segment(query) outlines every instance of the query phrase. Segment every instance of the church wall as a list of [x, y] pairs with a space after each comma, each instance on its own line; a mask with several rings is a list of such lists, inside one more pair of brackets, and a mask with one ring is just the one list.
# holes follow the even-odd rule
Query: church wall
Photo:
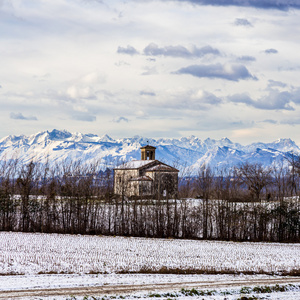
[[[129, 179], [134, 178], [139, 176], [139, 171], [136, 169], [131, 169], [133, 170], [127, 169], [121, 169], [119, 170], [115, 169], [114, 172], [114, 193], [118, 195], [123, 195], [132, 194], [136, 188], [134, 185], [130, 184], [130, 183]], [[137, 189], [138, 191], [138, 186]]]

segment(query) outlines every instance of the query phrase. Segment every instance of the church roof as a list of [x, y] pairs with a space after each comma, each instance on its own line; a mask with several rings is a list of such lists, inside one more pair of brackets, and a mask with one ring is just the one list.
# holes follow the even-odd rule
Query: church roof
[[154, 162], [156, 161], [154, 160], [132, 160], [134, 161], [127, 162], [115, 168], [116, 169], [139, 169], [145, 166]]
[[152, 150], [156, 149], [156, 147], [148, 145], [144, 146], [139, 148], [142, 149], [154, 149]]
[[178, 172], [178, 170], [172, 167], [165, 164], [160, 163], [160, 164], [152, 166], [152, 167], [146, 169], [146, 172], [164, 171], [168, 171], [173, 172], [175, 171]]
[[180, 172], [177, 169], [163, 163], [157, 160], [135, 160], [128, 162], [121, 165], [115, 168], [116, 169], [121, 169], [119, 170], [126, 169], [124, 170], [131, 169], [141, 169], [141, 168], [145, 169], [146, 172], [164, 171], [175, 172]]

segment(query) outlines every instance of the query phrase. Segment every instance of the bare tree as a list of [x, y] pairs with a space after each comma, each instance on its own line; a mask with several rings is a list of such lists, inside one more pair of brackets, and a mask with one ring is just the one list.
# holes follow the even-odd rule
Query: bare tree
[[243, 163], [237, 170], [239, 177], [240, 182], [248, 187], [248, 189], [250, 192], [251, 196], [254, 201], [258, 201], [262, 200], [260, 198], [262, 190], [272, 182], [272, 178], [271, 175], [272, 169], [270, 168], [263, 168], [262, 164], [256, 163], [252, 164], [248, 163]]
[[290, 166], [290, 174], [291, 178], [290, 183], [290, 196], [297, 195], [298, 190], [296, 180], [297, 182], [297, 177], [299, 177], [300, 173], [300, 156], [292, 152], [287, 154], [286, 159], [288, 162]]
[[37, 164], [32, 161], [26, 165], [22, 165], [19, 175], [17, 179], [17, 184], [21, 198], [21, 203], [22, 225], [22, 229], [27, 232], [30, 228], [31, 221], [30, 216], [30, 209], [31, 204], [30, 197], [36, 190], [34, 190], [38, 185], [39, 175], [38, 171]]
[[203, 221], [203, 237], [204, 239], [208, 238], [208, 234], [209, 230], [208, 229], [210, 212], [209, 209], [210, 206], [208, 201], [211, 195], [213, 186], [213, 181], [214, 175], [212, 170], [209, 166], [205, 165], [203, 165], [200, 169], [198, 173], [198, 176], [196, 181], [196, 185], [198, 193], [201, 197], [203, 200], [203, 207], [202, 211]]
[[13, 230], [17, 222], [17, 210], [18, 202], [14, 196], [15, 192], [15, 180], [19, 161], [15, 156], [10, 159], [4, 158], [0, 164], [0, 222], [2, 230]]

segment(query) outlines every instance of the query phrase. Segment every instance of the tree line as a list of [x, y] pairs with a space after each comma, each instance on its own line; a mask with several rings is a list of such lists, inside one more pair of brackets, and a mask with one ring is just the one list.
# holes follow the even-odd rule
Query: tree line
[[[231, 169], [214, 170], [204, 164], [195, 176], [189, 168], [182, 168], [180, 177], [178, 198], [170, 199], [168, 195], [154, 199], [144, 197], [129, 199], [123, 195], [113, 195], [113, 170], [97, 162], [87, 164], [79, 160], [54, 164], [33, 162], [23, 163], [17, 159], [3, 160], [0, 165], [0, 231], [11, 231], [82, 234], [94, 234], [170, 238], [181, 238], [250, 241], [300, 242], [300, 203], [299, 199], [300, 161], [298, 157], [290, 156], [288, 165], [276, 166], [265, 168], [259, 164], [244, 163]], [[122, 190], [126, 191], [126, 182]]]

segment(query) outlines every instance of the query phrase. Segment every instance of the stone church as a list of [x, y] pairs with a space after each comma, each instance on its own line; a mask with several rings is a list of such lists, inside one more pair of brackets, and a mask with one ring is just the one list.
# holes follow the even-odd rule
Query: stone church
[[177, 197], [178, 189], [178, 174], [179, 170], [155, 159], [155, 147], [148, 145], [141, 148], [141, 160], [135, 160], [125, 163], [114, 169], [114, 193], [117, 195], [129, 197], [135, 197], [139, 198], [144, 197], [149, 198], [162, 199], [166, 197], [171, 198]]

